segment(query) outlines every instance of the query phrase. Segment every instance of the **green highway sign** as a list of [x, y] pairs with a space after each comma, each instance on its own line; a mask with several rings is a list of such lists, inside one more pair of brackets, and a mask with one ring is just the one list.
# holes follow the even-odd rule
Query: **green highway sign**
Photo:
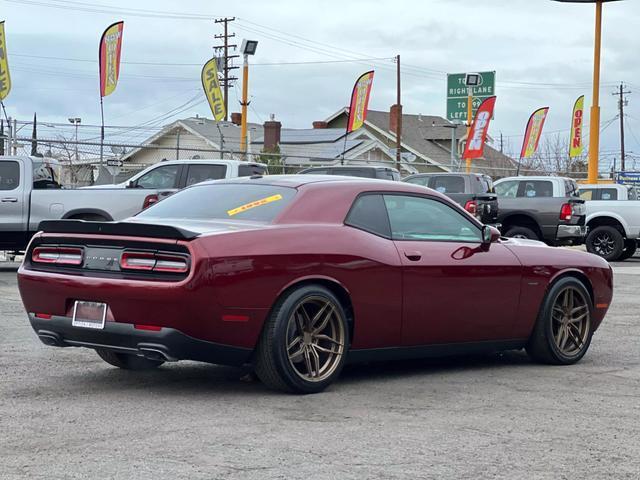
[[[465, 79], [466, 73], [447, 74], [447, 109], [446, 118], [450, 121], [456, 121], [467, 122], [467, 107], [468, 93], [465, 84]], [[482, 80], [480, 85], [473, 87], [473, 103], [472, 107], [474, 113], [480, 105], [482, 101], [491, 96], [495, 95], [495, 71], [489, 72], [479, 72]]]

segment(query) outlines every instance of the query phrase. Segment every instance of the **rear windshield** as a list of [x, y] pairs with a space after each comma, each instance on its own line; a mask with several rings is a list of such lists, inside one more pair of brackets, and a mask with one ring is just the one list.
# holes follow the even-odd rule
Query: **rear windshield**
[[291, 202], [296, 192], [294, 188], [272, 186], [268, 185], [234, 184], [214, 184], [212, 185], [197, 185], [178, 192], [137, 215], [140, 218], [152, 218], [156, 219], [175, 218], [190, 220], [202, 220], [217, 219], [255, 221], [269, 223]]
[[465, 182], [464, 177], [458, 176], [433, 176], [430, 182], [430, 187], [435, 190], [439, 192], [444, 194], [457, 193], [465, 193]]

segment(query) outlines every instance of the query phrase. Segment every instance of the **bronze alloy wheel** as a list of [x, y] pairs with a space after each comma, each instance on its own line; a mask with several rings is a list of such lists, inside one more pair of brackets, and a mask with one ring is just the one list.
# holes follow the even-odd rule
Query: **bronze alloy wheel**
[[316, 382], [321, 382], [330, 377], [341, 364], [341, 359], [345, 352], [345, 323], [340, 317], [341, 313], [329, 298], [321, 296], [309, 296], [302, 299], [294, 309], [288, 320], [287, 331], [287, 355], [294, 372], [305, 381]]
[[591, 321], [589, 304], [582, 291], [570, 285], [564, 288], [557, 296], [553, 305], [552, 312], [552, 332], [555, 345], [561, 354], [569, 358], [580, 355], [587, 344], [591, 328]]

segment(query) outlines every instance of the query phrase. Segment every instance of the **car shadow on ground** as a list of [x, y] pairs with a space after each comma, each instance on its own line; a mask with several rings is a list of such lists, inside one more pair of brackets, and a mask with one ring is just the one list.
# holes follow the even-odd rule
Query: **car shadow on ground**
[[[166, 364], [157, 369], [149, 371], [130, 371], [122, 370], [98, 363], [89, 370], [69, 372], [55, 380], [64, 384], [65, 391], [90, 391], [95, 394], [109, 393], [114, 391], [145, 395], [151, 393], [155, 395], [196, 397], [201, 394], [209, 397], [213, 395], [243, 394], [249, 396], [262, 396], [270, 393], [279, 394], [266, 389], [248, 367], [239, 368], [213, 365], [194, 362], [179, 362], [174, 364]], [[337, 382], [337, 386], [371, 383], [396, 379], [404, 379], [427, 378], [432, 375], [450, 374], [476, 370], [490, 370], [535, 365], [524, 352], [511, 351], [509, 352], [481, 355], [352, 364], [346, 366]]]

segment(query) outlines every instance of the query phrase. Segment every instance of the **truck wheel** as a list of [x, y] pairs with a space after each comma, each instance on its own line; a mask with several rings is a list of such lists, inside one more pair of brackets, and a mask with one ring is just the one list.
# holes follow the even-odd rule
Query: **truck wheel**
[[586, 246], [588, 252], [598, 255], [608, 261], [615, 261], [622, 255], [624, 248], [624, 240], [622, 235], [616, 228], [609, 226], [601, 226], [592, 230], [588, 235], [585, 242]]
[[531, 229], [526, 227], [518, 226], [515, 226], [508, 228], [505, 234], [506, 237], [517, 238], [529, 239], [536, 240], [540, 240], [537, 234]]
[[625, 248], [623, 252], [620, 256], [618, 260], [623, 261], [633, 257], [637, 249], [637, 241], [635, 240], [626, 240], [625, 243]]

